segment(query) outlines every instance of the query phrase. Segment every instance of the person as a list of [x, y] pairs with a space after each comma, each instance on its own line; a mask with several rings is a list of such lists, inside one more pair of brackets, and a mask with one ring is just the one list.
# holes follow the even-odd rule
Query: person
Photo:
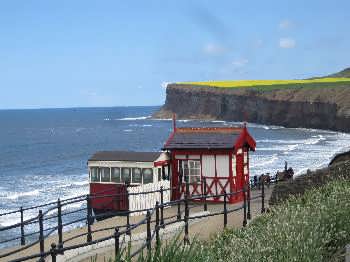
[[258, 180], [257, 175], [254, 175], [254, 179], [253, 182], [254, 180], [253, 187], [256, 187], [258, 182]]
[[286, 160], [285, 162], [285, 169], [284, 167], [285, 172], [287, 172], [288, 166], [288, 164]]

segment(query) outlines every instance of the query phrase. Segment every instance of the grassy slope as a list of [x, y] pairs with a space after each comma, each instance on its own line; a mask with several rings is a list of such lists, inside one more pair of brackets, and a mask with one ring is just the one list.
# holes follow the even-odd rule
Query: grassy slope
[[274, 207], [271, 212], [257, 218], [246, 228], [238, 230], [228, 230], [220, 234], [208, 243], [194, 242], [188, 247], [183, 247], [179, 239], [155, 251], [152, 258], [140, 258], [139, 261], [261, 261], [323, 261], [338, 260], [339, 256], [338, 251], [343, 249], [346, 244], [350, 242], [350, 222], [349, 218], [350, 210], [350, 181], [341, 179], [332, 182], [320, 188], [306, 192], [302, 197], [289, 199], [282, 205]]

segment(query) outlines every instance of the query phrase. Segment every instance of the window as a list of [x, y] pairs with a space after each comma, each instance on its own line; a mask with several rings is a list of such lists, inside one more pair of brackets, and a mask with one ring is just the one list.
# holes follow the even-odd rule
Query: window
[[150, 168], [144, 168], [143, 170], [142, 168], [143, 178], [143, 182], [144, 184], [153, 183], [153, 170]]
[[113, 167], [111, 170], [111, 182], [119, 183], [121, 182], [120, 175], [120, 168], [118, 167]]
[[236, 158], [234, 154], [232, 157], [232, 173], [235, 178], [236, 175]]
[[121, 168], [121, 182], [124, 183], [130, 183], [131, 181], [131, 168]]
[[200, 182], [201, 170], [200, 161], [194, 160], [187, 160], [189, 161], [184, 161], [182, 162], [183, 172], [184, 177], [186, 182], [192, 183], [196, 183]]
[[106, 167], [103, 167], [99, 168], [99, 169], [101, 180], [101, 182], [110, 182], [110, 168]]
[[100, 182], [100, 176], [99, 172], [98, 167], [91, 167], [90, 170], [90, 178], [91, 182]]
[[142, 176], [141, 169], [139, 168], [133, 168], [132, 171], [133, 172], [132, 175], [132, 183], [140, 183], [141, 185], [142, 181]]

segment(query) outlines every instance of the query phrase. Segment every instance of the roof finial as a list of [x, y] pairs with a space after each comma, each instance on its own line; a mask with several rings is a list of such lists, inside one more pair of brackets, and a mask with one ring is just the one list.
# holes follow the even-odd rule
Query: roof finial
[[177, 114], [173, 113], [173, 131], [176, 132], [176, 115]]

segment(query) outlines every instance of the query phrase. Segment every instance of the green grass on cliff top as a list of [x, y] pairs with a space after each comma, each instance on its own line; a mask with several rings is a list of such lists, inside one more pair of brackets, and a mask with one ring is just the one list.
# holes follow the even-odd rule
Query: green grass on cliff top
[[350, 83], [350, 78], [316, 78], [318, 79], [295, 80], [236, 80], [214, 81], [187, 82], [179, 82], [175, 84], [184, 85], [202, 86], [220, 88], [246, 88], [253, 87], [265, 89], [276, 88], [314, 87], [333, 87], [349, 85]]

